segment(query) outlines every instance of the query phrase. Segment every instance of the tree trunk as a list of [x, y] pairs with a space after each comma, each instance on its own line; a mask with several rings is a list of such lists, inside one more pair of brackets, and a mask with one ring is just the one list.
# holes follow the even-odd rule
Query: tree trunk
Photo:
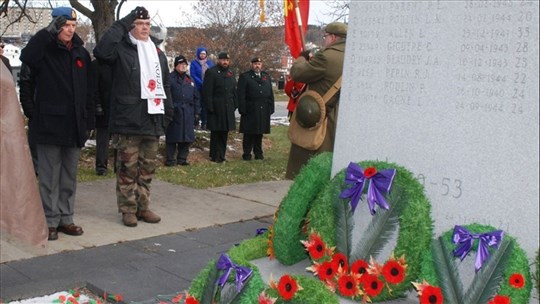
[[103, 35], [105, 33], [115, 20], [114, 13], [118, 2], [116, 1], [90, 0], [94, 7], [94, 11], [90, 17], [94, 29], [95, 35], [96, 43], [98, 43]]

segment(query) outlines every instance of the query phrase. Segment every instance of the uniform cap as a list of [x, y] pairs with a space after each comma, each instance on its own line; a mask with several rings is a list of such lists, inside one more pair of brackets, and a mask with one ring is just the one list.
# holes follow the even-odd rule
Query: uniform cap
[[340, 22], [332, 22], [326, 26], [325, 31], [327, 33], [336, 35], [342, 37], [346, 37], [348, 25], [344, 23]]
[[229, 55], [228, 53], [223, 51], [224, 52], [220, 52], [218, 55], [218, 59], [230, 59]]
[[64, 16], [66, 19], [71, 20], [77, 20], [77, 14], [75, 10], [70, 7], [58, 7], [53, 9], [51, 14], [53, 18], [60, 16]]
[[262, 59], [259, 57], [255, 57], [251, 59], [251, 63], [262, 62]]

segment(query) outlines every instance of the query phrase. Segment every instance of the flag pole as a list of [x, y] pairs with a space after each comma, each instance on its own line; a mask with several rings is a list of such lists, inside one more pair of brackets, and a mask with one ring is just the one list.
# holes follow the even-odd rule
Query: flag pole
[[305, 38], [304, 38], [302, 22], [301, 13], [298, 4], [298, 0], [294, 0], [293, 3], [294, 9], [296, 13], [297, 22], [299, 27], [300, 28], [298, 28], [301, 40], [302, 46], [302, 50], [305, 50]]

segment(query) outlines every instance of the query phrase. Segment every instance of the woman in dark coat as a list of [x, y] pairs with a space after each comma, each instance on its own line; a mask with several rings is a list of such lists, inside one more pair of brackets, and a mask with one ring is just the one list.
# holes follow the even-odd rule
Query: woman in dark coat
[[[168, 126], [166, 133], [166, 166], [183, 165], [189, 165], [187, 159], [190, 144], [195, 141], [194, 126], [194, 122], [198, 118], [201, 108], [199, 99], [199, 93], [190, 77], [186, 74], [188, 67], [187, 59], [181, 55], [175, 58], [174, 65], [174, 70], [170, 75], [170, 80], [172, 99], [174, 106], [174, 119]], [[175, 153], [178, 151], [177, 155], [175, 160]]]

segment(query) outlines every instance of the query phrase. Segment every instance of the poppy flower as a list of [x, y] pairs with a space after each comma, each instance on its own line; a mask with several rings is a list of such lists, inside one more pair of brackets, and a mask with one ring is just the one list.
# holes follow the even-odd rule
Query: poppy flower
[[337, 253], [332, 256], [332, 262], [334, 269], [338, 269], [340, 266], [345, 272], [348, 271], [348, 262], [347, 258], [344, 254], [340, 253]]
[[83, 62], [79, 57], [76, 61], [76, 66], [80, 69], [81, 69], [84, 67], [84, 63]]
[[64, 295], [60, 295], [58, 298], [58, 300], [62, 303], [64, 303], [66, 300], [66, 296]]
[[292, 277], [288, 275], [285, 275], [280, 278], [278, 285], [278, 292], [281, 297], [285, 300], [289, 300], [292, 299], [298, 289], [297, 281], [292, 278]]
[[308, 251], [310, 256], [313, 260], [317, 260], [320, 259], [325, 256], [324, 255], [326, 251], [326, 246], [319, 235], [315, 233], [312, 233], [309, 237], [309, 241], [301, 241]]
[[199, 301], [194, 297], [189, 295], [186, 297], [185, 304], [199, 304]]
[[441, 304], [445, 301], [440, 288], [429, 285], [425, 287], [424, 287], [421, 293], [420, 298], [420, 304]]
[[333, 278], [335, 276], [336, 272], [336, 268], [333, 267], [333, 263], [329, 261], [326, 261], [319, 265], [319, 266], [317, 270], [317, 274], [320, 280], [323, 281], [329, 280]]
[[150, 91], [154, 91], [156, 87], [156, 81], [152, 79], [150, 79], [147, 86]]
[[385, 263], [385, 264], [382, 269], [382, 272], [383, 276], [388, 283], [393, 284], [397, 284], [401, 283], [404, 279], [405, 275], [405, 268], [398, 262], [394, 260], [390, 260]]
[[338, 282], [338, 286], [340, 294], [347, 297], [354, 297], [359, 295], [360, 294], [360, 290], [358, 286], [358, 278], [356, 278], [356, 275], [343, 275], [339, 277]]
[[362, 280], [361, 278], [361, 282], [363, 286], [363, 288], [367, 295], [373, 297], [378, 295], [381, 293], [384, 286], [383, 281], [379, 280], [377, 276], [370, 274], [364, 274]]
[[376, 168], [372, 167], [369, 167], [364, 170], [364, 176], [369, 179], [370, 178], [376, 174], [377, 172]]
[[515, 273], [510, 276], [509, 281], [510, 286], [514, 287], [519, 289], [523, 287], [525, 283], [525, 279], [524, 278], [521, 274], [517, 273]]
[[350, 272], [353, 273], [360, 275], [367, 273], [367, 270], [369, 266], [367, 262], [361, 259], [359, 259], [352, 264], [350, 268]]
[[181, 303], [179, 302], [183, 299], [183, 295], [181, 294], [179, 294], [177, 295], [171, 299], [171, 302], [174, 303]]
[[510, 298], [506, 296], [497, 295], [487, 304], [509, 304], [511, 303]]

